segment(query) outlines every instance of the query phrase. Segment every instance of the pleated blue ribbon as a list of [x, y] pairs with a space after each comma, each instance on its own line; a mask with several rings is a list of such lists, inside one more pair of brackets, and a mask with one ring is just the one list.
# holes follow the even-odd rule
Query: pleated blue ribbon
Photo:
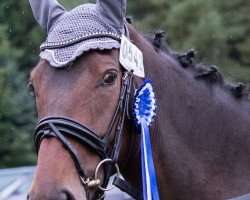
[[150, 137], [149, 130], [147, 123], [143, 118], [141, 121], [141, 145], [142, 149], [141, 150], [142, 166], [143, 186], [143, 192], [144, 200], [151, 200], [153, 196], [153, 200], [159, 200], [158, 188], [157, 185], [156, 176], [153, 159], [151, 147]]
[[150, 138], [149, 127], [155, 115], [156, 106], [155, 101], [156, 103], [154, 91], [153, 93], [152, 80], [146, 79], [140, 88], [136, 91], [133, 108], [134, 118], [138, 128], [141, 130], [141, 162], [142, 174], [143, 190], [143, 194], [144, 200], [159, 200], [159, 196], [158, 191], [156, 176], [153, 159]]

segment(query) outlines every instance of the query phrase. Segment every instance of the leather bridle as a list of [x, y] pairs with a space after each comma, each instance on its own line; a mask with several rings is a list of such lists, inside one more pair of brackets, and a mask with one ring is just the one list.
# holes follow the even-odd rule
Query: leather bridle
[[[121, 147], [121, 137], [123, 132], [124, 122], [125, 118], [128, 113], [131, 90], [132, 83], [133, 79], [133, 72], [125, 72], [122, 82], [120, 94], [117, 107], [108, 129], [104, 138], [99, 137], [98, 135], [89, 129], [85, 126], [73, 120], [62, 117], [50, 117], [42, 119], [38, 124], [35, 131], [34, 136], [34, 142], [36, 151], [38, 154], [41, 141], [45, 138], [55, 137], [59, 140], [67, 151], [68, 151], [72, 158], [79, 175], [80, 180], [86, 191], [87, 199], [90, 199], [90, 185], [98, 186], [98, 188], [95, 192], [91, 199], [103, 199], [105, 192], [105, 188], [107, 187], [111, 173], [111, 169], [112, 165], [117, 165], [117, 163]], [[102, 163], [104, 168], [104, 176], [102, 184], [98, 185], [98, 183], [95, 185], [97, 181], [94, 177], [87, 177], [84, 167], [79, 158], [78, 154], [76, 150], [71, 144], [67, 138], [72, 138], [89, 148], [95, 152], [101, 157], [102, 161], [108, 159], [108, 162]], [[115, 129], [114, 137], [114, 141], [112, 145], [110, 145], [111, 133]]]

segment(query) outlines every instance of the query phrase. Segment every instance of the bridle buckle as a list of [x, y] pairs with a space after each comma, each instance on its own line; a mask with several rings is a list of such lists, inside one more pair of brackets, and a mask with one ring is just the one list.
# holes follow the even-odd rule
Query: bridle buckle
[[88, 186], [88, 188], [94, 188], [99, 186], [101, 182], [100, 179], [95, 179], [87, 178], [85, 181], [83, 177], [80, 177], [81, 180], [83, 184]]

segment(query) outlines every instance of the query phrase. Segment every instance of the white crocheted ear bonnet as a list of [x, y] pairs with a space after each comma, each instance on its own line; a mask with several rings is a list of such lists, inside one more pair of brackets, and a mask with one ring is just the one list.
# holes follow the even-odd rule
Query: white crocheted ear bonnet
[[106, 49], [120, 48], [120, 42], [121, 34], [126, 34], [125, 18], [126, 2], [125, 0], [101, 0], [94, 4], [83, 4], [68, 12], [55, 0], [30, 0], [30, 2], [35, 18], [43, 29], [48, 32], [48, 36], [45, 42], [40, 47], [41, 50], [40, 57], [48, 61], [53, 67], [63, 67], [68, 65], [78, 57], [82, 55], [83, 53], [93, 49], [103, 50]]

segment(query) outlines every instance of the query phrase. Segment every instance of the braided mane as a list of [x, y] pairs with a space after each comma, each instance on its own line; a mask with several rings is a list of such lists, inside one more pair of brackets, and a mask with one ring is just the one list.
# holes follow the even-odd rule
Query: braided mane
[[161, 51], [173, 58], [179, 63], [182, 68], [187, 70], [192, 73], [194, 78], [198, 81], [204, 81], [208, 87], [213, 87], [214, 85], [218, 85], [224, 89], [232, 94], [236, 99], [250, 101], [250, 86], [246, 84], [240, 83], [231, 83], [227, 81], [217, 67], [213, 65], [194, 60], [195, 59], [197, 52], [192, 49], [185, 53], [176, 52], [171, 49], [164, 40], [165, 31], [160, 30], [155, 33], [154, 38], [146, 36], [145, 37], [152, 45], [156, 51]]

